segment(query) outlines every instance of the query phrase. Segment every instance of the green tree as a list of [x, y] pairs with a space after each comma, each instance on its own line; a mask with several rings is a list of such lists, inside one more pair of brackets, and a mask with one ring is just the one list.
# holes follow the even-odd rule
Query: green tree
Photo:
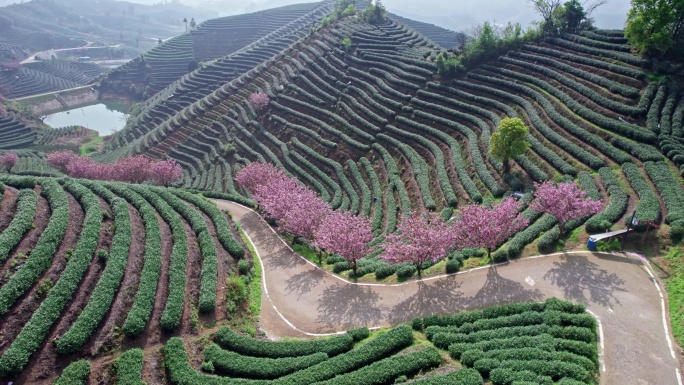
[[576, 33], [580, 31], [583, 21], [588, 17], [581, 3], [577, 0], [572, 0], [566, 2], [563, 7], [564, 8], [564, 12], [562, 20], [563, 24], [562, 29], [567, 32], [572, 33]]
[[554, 22], [555, 17], [559, 14], [558, 9], [562, 7], [561, 0], [528, 0], [529, 3], [534, 10], [542, 16], [541, 28], [545, 32], [552, 32], [554, 28], [555, 23]]
[[630, 44], [643, 54], [657, 55], [661, 57], [675, 57], [684, 50], [684, 1], [680, 0], [632, 0], [632, 7], [629, 11], [625, 30], [625, 34], [629, 40]]
[[381, 1], [382, 0], [375, 0], [374, 4], [370, 5], [364, 11], [362, 15], [365, 21], [371, 24], [381, 24], [386, 22], [386, 10]]
[[338, 0], [335, 4], [334, 12], [335, 18], [340, 18], [346, 10], [350, 8], [354, 8], [354, 0]]
[[503, 162], [504, 172], [508, 172], [510, 168], [510, 159], [524, 154], [530, 147], [530, 143], [525, 140], [525, 138], [529, 132], [528, 128], [520, 118], [505, 118], [499, 123], [497, 131], [491, 136], [489, 146], [490, 144], [489, 152], [494, 158]]

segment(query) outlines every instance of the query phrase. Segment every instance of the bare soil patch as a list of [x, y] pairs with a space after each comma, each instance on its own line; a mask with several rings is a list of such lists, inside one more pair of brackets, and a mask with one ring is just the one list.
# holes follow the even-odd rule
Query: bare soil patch
[[30, 318], [32, 314], [36, 311], [43, 299], [37, 292], [41, 282], [48, 279], [54, 283], [58, 280], [67, 262], [65, 258], [67, 251], [73, 248], [79, 238], [84, 216], [82, 208], [72, 195], [67, 193], [67, 197], [69, 204], [69, 216], [66, 234], [53, 258], [53, 263], [28, 293], [20, 297], [10, 311], [7, 316], [0, 319], [0, 351], [4, 352], [19, 333], [24, 325]]

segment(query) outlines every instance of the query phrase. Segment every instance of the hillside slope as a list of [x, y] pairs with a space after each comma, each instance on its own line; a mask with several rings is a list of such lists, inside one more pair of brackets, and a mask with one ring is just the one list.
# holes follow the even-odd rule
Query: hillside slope
[[239, 234], [227, 217], [210, 202], [183, 191], [142, 186], [81, 180], [5, 176], [0, 179], [0, 347], [0, 377], [22, 383], [40, 384], [52, 382], [57, 372], [77, 357], [100, 357], [125, 344], [152, 348], [165, 342], [169, 335], [190, 335], [198, 333], [200, 316], [203, 323], [221, 323], [238, 312], [226, 297], [226, 280], [237, 275], [238, 260], [249, 268], [250, 258], [243, 260], [245, 253]]
[[[313, 188], [334, 206], [374, 217], [374, 227], [388, 232], [394, 229], [398, 215], [417, 209], [440, 209], [528, 188], [532, 181], [575, 177], [592, 196], [604, 198], [604, 211], [591, 221], [591, 231], [602, 231], [636, 208], [640, 218], [671, 223], [684, 218], [680, 179], [671, 174], [658, 145], [672, 143], [667, 153], [674, 161], [682, 139], [682, 99], [678, 88], [646, 82], [645, 60], [631, 54], [624, 40], [608, 32], [548, 39], [539, 44], [528, 45], [468, 74], [465, 78], [444, 83], [436, 80], [434, 64], [424, 58], [434, 54], [427, 41], [397, 22], [375, 27], [354, 19], [347, 19], [302, 41], [270, 64], [257, 68], [180, 110], [170, 105], [134, 122], [113, 141], [111, 155], [142, 152], [155, 157], [172, 157], [182, 163], [187, 171], [185, 185], [198, 188], [234, 192], [231, 176], [249, 161], [265, 161], [274, 163]], [[488, 141], [501, 117], [522, 117], [530, 127], [531, 152], [517, 159], [511, 174], [502, 174], [501, 164], [487, 158]], [[555, 237], [554, 219], [527, 210], [532, 224], [507, 244], [511, 256], [518, 254], [526, 244], [546, 233], [546, 247]], [[265, 91], [272, 98], [267, 110], [256, 112], [246, 100], [252, 92]], [[340, 40], [350, 36], [354, 45], [349, 53], [341, 50]], [[659, 111], [666, 98], [670, 108]]]
[[[248, 14], [211, 19], [198, 25], [196, 29], [166, 41], [140, 57], [113, 71], [102, 82], [102, 91], [129, 95], [133, 93], [135, 97], [148, 98], [199, 66], [199, 63], [207, 64], [213, 60], [229, 55], [252, 45], [260, 45], [264, 39], [273, 39], [273, 36], [283, 38], [290, 33], [288, 26], [307, 26], [316, 22], [331, 9], [331, 1], [313, 3], [297, 4]], [[249, 63], [245, 66], [235, 65], [234, 70], [241, 73], [250, 69], [257, 63]], [[220, 79], [225, 82], [231, 79]]]
[[[124, 60], [136, 57], [157, 45], [157, 39], [176, 35], [184, 30], [182, 22], [184, 16], [192, 15], [200, 21], [210, 17], [209, 13], [177, 4], [159, 4], [148, 6], [120, 1], [104, 0], [96, 2], [86, 2], [63, 0], [58, 2], [52, 1], [34, 1], [0, 7], [0, 70], [0, 93], [8, 98], [16, 98], [71, 88], [90, 83], [108, 69], [95, 64], [73, 62], [75, 57], [87, 56], [95, 60]], [[49, 50], [45, 57], [52, 57], [56, 60], [35, 63], [31, 55]], [[19, 68], [19, 63], [26, 59], [28, 63]]]

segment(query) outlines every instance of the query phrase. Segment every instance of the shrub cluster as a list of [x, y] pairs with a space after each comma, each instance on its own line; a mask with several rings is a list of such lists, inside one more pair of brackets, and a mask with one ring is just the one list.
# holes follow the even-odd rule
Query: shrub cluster
[[237, 334], [230, 329], [225, 327], [218, 330], [214, 336], [214, 341], [223, 348], [245, 355], [259, 357], [275, 358], [304, 356], [320, 352], [325, 353], [329, 356], [336, 356], [353, 348], [353, 339], [350, 335], [344, 334], [324, 339], [311, 340], [305, 341], [287, 341], [273, 342], [255, 339]]
[[235, 258], [243, 258], [245, 251], [232, 234], [229, 228], [229, 224], [224, 214], [213, 203], [194, 195], [181, 190], [177, 190], [173, 192], [184, 200], [188, 201], [197, 207], [208, 216], [209, 216], [216, 228], [217, 237], [222, 246]]
[[53, 384], [56, 385], [87, 385], [91, 369], [89, 362], [85, 359], [81, 359], [70, 364], [63, 370], [61, 376], [58, 377]]
[[145, 385], [146, 383], [142, 381], [142, 377], [144, 354], [143, 350], [139, 348], [133, 348], [126, 351], [117, 358], [114, 365], [117, 380], [116, 381], [116, 385]]
[[587, 232], [592, 233], [602, 232], [610, 228], [612, 224], [619, 220], [627, 209], [628, 203], [628, 197], [619, 185], [618, 181], [610, 168], [605, 167], [598, 170], [603, 184], [609, 194], [610, 199], [607, 207], [601, 212], [589, 219], [586, 223], [586, 228]]
[[143, 197], [124, 185], [110, 182], [107, 187], [123, 198], [137, 210], [141, 216], [145, 230], [145, 242], [142, 268], [140, 281], [135, 295], [133, 304], [129, 312], [122, 328], [123, 333], [130, 337], [138, 336], [144, 329], [151, 316], [161, 269], [161, 237], [159, 225], [155, 210]]
[[292, 357], [269, 358], [245, 356], [231, 351], [221, 349], [218, 345], [212, 344], [204, 352], [205, 361], [212, 363], [216, 371], [229, 376], [238, 377], [260, 379], [272, 379], [281, 377], [297, 371], [299, 371], [322, 362], [328, 359], [327, 354], [320, 352], [307, 355]]
[[4, 377], [11, 374], [20, 372], [24, 368], [30, 357], [41, 344], [54, 323], [60, 316], [64, 308], [71, 299], [88, 267], [97, 247], [102, 221], [102, 215], [97, 197], [88, 188], [69, 180], [63, 187], [83, 205], [85, 213], [81, 233], [70, 258], [58, 281], [48, 293], [38, 309], [36, 310], [9, 347], [0, 358], [0, 376]]
[[390, 383], [398, 377], [402, 375], [411, 375], [423, 370], [427, 371], [431, 368], [439, 365], [442, 360], [438, 350], [432, 347], [429, 347], [416, 352], [393, 356], [373, 363], [358, 370], [339, 375], [329, 380], [317, 383], [323, 385], [380, 385]]
[[684, 195], [677, 181], [672, 174], [667, 164], [663, 162], [645, 162], [644, 167], [646, 172], [660, 194], [668, 211], [665, 221], [669, 224], [684, 219]]
[[480, 385], [484, 382], [479, 372], [474, 369], [465, 368], [442, 375], [436, 375], [426, 379], [414, 381], [411, 384], [418, 385]]
[[17, 200], [16, 210], [15, 214], [10, 223], [0, 235], [0, 263], [4, 262], [10, 255], [10, 253], [21, 240], [26, 232], [32, 228], [34, 219], [36, 212], [38, 200], [36, 193], [32, 190], [28, 189], [24, 189], [19, 192]]
[[[650, 220], [657, 223], [660, 219], [660, 203], [656, 194], [647, 182], [635, 164], [631, 163], [626, 163], [622, 165], [622, 169], [630, 184], [639, 197], [639, 200], [636, 207], [637, 217], [641, 220]], [[639, 224], [638, 228], [643, 229], [647, 226]]]
[[[405, 124], [419, 131], [433, 136], [448, 144], [451, 151], [452, 159], [459, 179], [462, 185], [470, 197], [473, 202], [482, 202], [482, 196], [467, 171], [467, 166], [461, 154], [461, 147], [457, 140], [442, 131], [400, 116], [396, 118], [398, 122]], [[447, 174], [444, 181], [440, 179], [440, 184], [450, 181]], [[449, 205], [454, 208], [455, 206]]]
[[105, 268], [86, 306], [66, 333], [59, 337], [55, 342], [57, 351], [62, 354], [77, 352], [87, 341], [109, 310], [122, 280], [126, 267], [132, 235], [128, 205], [123, 199], [115, 198], [111, 205], [114, 218], [115, 234], [113, 238]]
[[[168, 295], [165, 307], [161, 317], [160, 325], [165, 330], [170, 331], [174, 330], [180, 326], [185, 300], [186, 268], [186, 261], [188, 250], [187, 237], [184, 224], [178, 212], [170, 205], [167, 199], [147, 188], [142, 188], [130, 187], [136, 192], [150, 203], [169, 226], [170, 226], [173, 243], [169, 268], [169, 282]], [[191, 211], [188, 206], [181, 202], [176, 202], [180, 208], [181, 204], [186, 210]], [[199, 215], [199, 214], [193, 211], [193, 214]]]
[[[0, 315], [7, 313], [16, 300], [38, 280], [46, 269], [50, 266], [53, 256], [62, 240], [68, 224], [69, 209], [66, 195], [57, 181], [52, 179], [41, 180], [42, 193], [48, 201], [51, 211], [51, 216], [47, 226], [42, 233], [31, 253], [19, 270], [0, 288]], [[24, 178], [12, 177], [6, 179], [5, 183], [17, 187], [33, 187], [36, 182], [33, 178]]]

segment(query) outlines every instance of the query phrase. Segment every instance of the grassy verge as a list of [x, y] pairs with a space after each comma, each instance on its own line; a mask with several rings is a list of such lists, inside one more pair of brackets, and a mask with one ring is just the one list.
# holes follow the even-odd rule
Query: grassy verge
[[261, 301], [261, 289], [262, 271], [261, 264], [253, 244], [246, 235], [242, 229], [239, 230], [242, 240], [249, 250], [253, 263], [253, 275], [248, 287], [249, 295], [249, 313], [254, 317], [258, 319], [260, 313]]
[[679, 346], [684, 346], [684, 249], [681, 245], [680, 247], [673, 247], [664, 258], [664, 260], [668, 266], [669, 276], [664, 279], [666, 290], [668, 294], [669, 310], [673, 334]]

